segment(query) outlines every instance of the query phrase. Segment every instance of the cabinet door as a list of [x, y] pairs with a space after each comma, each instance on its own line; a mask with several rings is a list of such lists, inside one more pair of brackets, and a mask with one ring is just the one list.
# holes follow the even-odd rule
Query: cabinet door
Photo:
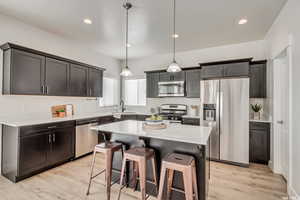
[[146, 77], [147, 81], [146, 86], [147, 94], [147, 98], [157, 98], [158, 96], [158, 87], [159, 77], [159, 73], [147, 73]]
[[266, 98], [267, 94], [267, 89], [266, 84], [267, 86], [266, 75], [266, 63], [262, 63], [264, 64], [255, 64], [250, 66], [250, 98]]
[[81, 97], [87, 96], [88, 88], [88, 69], [89, 68], [78, 65], [72, 64], [71, 63], [70, 67], [69, 90], [69, 91], [70, 96], [83, 96]]
[[103, 71], [101, 70], [99, 70], [91, 68], [89, 70], [89, 79], [88, 86], [89, 90], [88, 92], [88, 96], [93, 97], [102, 97], [103, 78]]
[[46, 131], [44, 132], [40, 132], [33, 135], [20, 138], [20, 163], [19, 165], [20, 167], [18, 176], [22, 176], [43, 168], [47, 166], [48, 164], [48, 154], [50, 145], [49, 140], [49, 138], [50, 132]]
[[11, 94], [34, 95], [42, 95], [43, 93], [44, 78], [45, 62], [45, 57], [38, 55], [25, 52], [18, 50], [12, 49], [12, 56], [11, 63], [12, 61], [11, 80]]
[[241, 63], [233, 63], [224, 65], [224, 77], [240, 77], [249, 76], [249, 64], [248, 62], [245, 62]]
[[200, 98], [200, 70], [190, 70], [186, 71], [186, 94], [188, 98]]
[[266, 164], [268, 164], [269, 158], [270, 158], [269, 153], [269, 136], [268, 132], [265, 130], [250, 130], [250, 154], [250, 162]]
[[121, 120], [137, 120], [137, 115], [122, 115], [121, 118]]
[[185, 72], [184, 71], [180, 71], [180, 72], [171, 73], [171, 80], [174, 81], [185, 81]]
[[172, 80], [171, 73], [166, 72], [163, 72], [159, 73], [159, 80], [160, 82], [171, 81]]
[[63, 128], [58, 128], [52, 131], [51, 140], [52, 141], [51, 146], [51, 151], [49, 161], [51, 165], [54, 165], [62, 162], [74, 157], [74, 147], [75, 149], [74, 143], [75, 131], [75, 127], [67, 127]]
[[204, 79], [205, 79], [222, 78], [224, 75], [224, 69], [223, 65], [216, 65], [212, 66], [203, 66], [201, 70], [201, 78]]
[[69, 63], [54, 59], [50, 58], [46, 58], [45, 77], [45, 91], [47, 95], [54, 96], [68, 96], [68, 82], [69, 72], [68, 74], [69, 67]]

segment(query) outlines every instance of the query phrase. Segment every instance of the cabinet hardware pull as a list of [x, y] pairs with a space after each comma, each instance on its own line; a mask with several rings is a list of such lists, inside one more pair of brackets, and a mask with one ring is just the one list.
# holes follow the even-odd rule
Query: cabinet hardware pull
[[53, 134], [52, 138], [53, 136], [53, 143], [55, 143], [55, 134]]
[[45, 86], [45, 93], [48, 94], [48, 86]]
[[56, 126], [52, 126], [48, 127], [48, 129], [53, 129], [58, 127]]
[[49, 144], [51, 144], [51, 135], [50, 133], [48, 137], [49, 139]]
[[44, 86], [41, 86], [41, 91], [43, 95], [44, 93]]

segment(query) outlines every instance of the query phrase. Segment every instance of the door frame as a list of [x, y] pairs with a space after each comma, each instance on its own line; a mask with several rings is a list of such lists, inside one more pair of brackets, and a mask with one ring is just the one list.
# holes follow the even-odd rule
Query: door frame
[[[284, 52], [286, 52], [288, 61], [288, 71], [289, 69], [288, 75], [289, 89], [288, 87], [289, 93], [289, 101], [288, 114], [289, 118], [288, 133], [288, 150], [289, 152], [288, 159], [287, 186], [289, 187], [292, 181], [292, 131], [291, 133], [292, 127], [292, 63], [292, 44], [293, 42], [292, 37], [290, 34], [289, 40], [289, 44], [276, 56], [272, 58], [273, 76], [273, 95], [272, 95], [274, 98], [274, 92], [276, 88], [274, 88], [274, 83], [280, 75], [276, 74], [276, 70], [274, 70], [274, 61]], [[280, 164], [281, 160], [280, 143], [280, 136], [279, 132], [275, 130], [274, 125], [276, 122], [274, 116], [273, 118], [273, 143], [272, 141], [273, 149], [273, 162], [271, 167], [274, 173], [282, 174], [282, 170]], [[273, 106], [272, 110], [274, 115], [274, 110], [276, 109], [276, 105], [274, 99], [273, 100]]]

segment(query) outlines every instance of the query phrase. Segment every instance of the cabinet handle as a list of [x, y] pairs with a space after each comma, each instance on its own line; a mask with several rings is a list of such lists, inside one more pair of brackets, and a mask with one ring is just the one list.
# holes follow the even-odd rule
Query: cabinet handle
[[48, 94], [48, 86], [45, 86], [45, 93]]
[[52, 138], [53, 136], [53, 143], [55, 143], [55, 134], [53, 134]]
[[52, 126], [48, 127], [48, 129], [53, 129], [58, 127], [56, 126]]
[[44, 86], [41, 86], [41, 90], [42, 94], [46, 93], [44, 91]]
[[51, 135], [50, 133], [48, 137], [49, 140], [49, 144], [51, 144]]

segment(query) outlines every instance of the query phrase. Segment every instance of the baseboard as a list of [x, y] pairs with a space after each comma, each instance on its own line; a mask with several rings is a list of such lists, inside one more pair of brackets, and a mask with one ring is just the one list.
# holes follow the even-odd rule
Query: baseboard
[[274, 173], [273, 166], [273, 162], [270, 160], [269, 159], [268, 166], [270, 168], [273, 173]]
[[295, 190], [290, 186], [288, 186], [288, 191], [289, 199], [292, 200], [300, 200], [300, 198], [299, 194], [297, 194]]

